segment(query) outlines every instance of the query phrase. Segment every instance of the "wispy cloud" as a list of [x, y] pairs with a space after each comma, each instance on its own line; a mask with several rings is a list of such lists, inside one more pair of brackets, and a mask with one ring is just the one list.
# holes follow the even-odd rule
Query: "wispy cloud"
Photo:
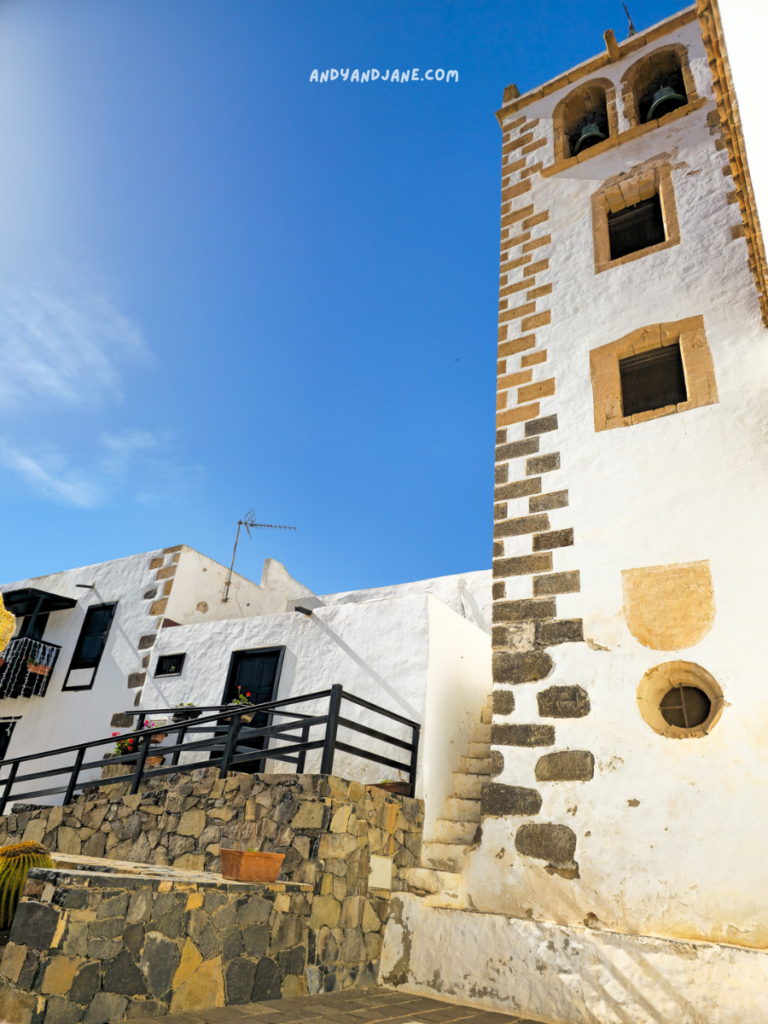
[[37, 458], [23, 452], [0, 440], [0, 462], [6, 469], [15, 474], [35, 492], [54, 501], [91, 509], [101, 502], [104, 496], [104, 491], [95, 478], [89, 479], [76, 471], [68, 469], [59, 455]]
[[38, 495], [61, 503], [87, 508], [94, 508], [137, 488], [131, 500], [150, 506], [181, 497], [203, 479], [202, 466], [185, 462], [174, 455], [172, 439], [169, 434], [157, 434], [147, 431], [134, 430], [118, 434], [103, 435], [89, 456], [75, 460], [56, 448], [48, 447], [42, 451], [26, 452], [0, 439], [0, 463]]
[[27, 409], [34, 400], [45, 402], [47, 408], [58, 406], [89, 411], [122, 397], [119, 368], [127, 362], [148, 358], [148, 353], [139, 328], [119, 311], [108, 297], [88, 290], [59, 288], [41, 281], [22, 282], [0, 282], [0, 401], [5, 409], [23, 404]]

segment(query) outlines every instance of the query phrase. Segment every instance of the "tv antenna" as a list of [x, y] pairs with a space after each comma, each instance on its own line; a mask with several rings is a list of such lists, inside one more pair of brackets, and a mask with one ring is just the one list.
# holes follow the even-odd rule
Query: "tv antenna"
[[277, 524], [260, 523], [255, 520], [255, 514], [253, 508], [240, 520], [238, 520], [236, 538], [234, 546], [232, 561], [228, 573], [225, 585], [225, 592], [223, 600], [226, 603], [229, 599], [229, 591], [232, 579], [241, 526], [245, 526], [250, 538], [252, 529], [287, 530], [295, 530], [296, 526]]
[[636, 30], [633, 24], [631, 16], [626, 3], [622, 0], [622, 5], [626, 14], [629, 24], [628, 39], [637, 34]]

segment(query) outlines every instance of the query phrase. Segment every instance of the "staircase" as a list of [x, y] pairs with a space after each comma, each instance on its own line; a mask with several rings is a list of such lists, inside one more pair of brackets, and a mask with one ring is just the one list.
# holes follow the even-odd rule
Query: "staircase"
[[492, 698], [489, 694], [486, 705], [482, 708], [480, 720], [474, 727], [472, 740], [468, 743], [466, 755], [461, 757], [460, 770], [453, 773], [453, 795], [447, 800], [445, 816], [437, 820], [434, 840], [425, 840], [422, 847], [421, 866], [409, 869], [407, 876], [410, 891], [424, 895], [426, 905], [460, 908], [466, 905], [463, 889], [462, 871], [467, 854], [479, 839], [481, 815], [481, 788], [491, 774], [490, 737], [492, 714]]

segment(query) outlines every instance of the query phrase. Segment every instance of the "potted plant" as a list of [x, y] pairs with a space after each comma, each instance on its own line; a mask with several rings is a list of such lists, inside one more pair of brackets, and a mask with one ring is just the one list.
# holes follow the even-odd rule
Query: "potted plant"
[[[250, 692], [243, 694], [241, 687], [238, 687], [238, 696], [229, 702], [230, 705], [247, 706], [252, 704]], [[253, 716], [252, 714], [245, 714], [240, 717], [243, 722], [250, 722]]]
[[380, 788], [394, 794], [410, 796], [412, 787], [410, 783], [402, 781], [397, 781], [390, 779], [385, 779], [378, 783], [373, 784], [376, 788]]
[[[119, 757], [129, 755], [138, 755], [141, 742], [139, 737], [131, 735], [125, 736], [113, 731], [112, 736], [122, 737], [116, 743], [114, 756]], [[165, 759], [163, 755], [148, 755], [145, 761], [145, 766], [157, 767], [163, 764]], [[151, 738], [150, 743], [161, 742], [167, 734], [157, 734]], [[123, 763], [127, 765], [134, 765], [138, 763], [138, 757], [132, 760]], [[145, 728], [152, 728], [156, 723], [147, 723]]]
[[247, 882], [275, 882], [280, 872], [285, 854], [261, 852], [250, 848], [245, 851], [221, 848], [220, 852], [221, 860], [221, 873], [223, 878], [236, 881]]
[[202, 715], [202, 710], [195, 709], [194, 703], [191, 702], [187, 703], [182, 703], [175, 705], [176, 709], [171, 717], [174, 724], [179, 724], [188, 721], [194, 720], [198, 718]]
[[38, 674], [44, 676], [50, 675], [51, 670], [51, 666], [45, 664], [35, 657], [30, 657], [27, 664], [28, 672], [32, 674]]

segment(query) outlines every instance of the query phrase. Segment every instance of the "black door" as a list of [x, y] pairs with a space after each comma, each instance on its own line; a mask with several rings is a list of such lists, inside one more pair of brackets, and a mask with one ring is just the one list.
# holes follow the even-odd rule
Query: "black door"
[[[276, 699], [282, 662], [285, 648], [281, 646], [249, 651], [233, 652], [225, 694], [224, 703], [229, 703], [240, 695], [246, 697], [250, 703], [257, 704], [266, 703]], [[244, 772], [258, 772], [263, 770], [263, 762], [254, 760], [237, 763], [233, 766], [233, 770]], [[269, 725], [272, 716], [268, 713], [258, 712], [244, 726], [261, 728]], [[257, 750], [264, 749], [264, 737], [244, 737], [241, 745], [250, 746]]]

